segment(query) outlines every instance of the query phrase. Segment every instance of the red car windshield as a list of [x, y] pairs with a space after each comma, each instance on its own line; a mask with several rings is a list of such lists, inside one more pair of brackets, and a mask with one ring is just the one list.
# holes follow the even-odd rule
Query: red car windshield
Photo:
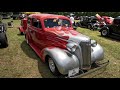
[[46, 19], [44, 20], [44, 24], [46, 28], [51, 28], [59, 26], [64, 27], [71, 27], [70, 21], [66, 19], [60, 19], [52, 18], [54, 19], [49, 18], [51, 19]]

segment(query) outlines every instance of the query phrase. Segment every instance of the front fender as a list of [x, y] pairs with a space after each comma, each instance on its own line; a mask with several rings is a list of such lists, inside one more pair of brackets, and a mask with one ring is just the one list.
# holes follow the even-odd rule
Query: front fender
[[91, 57], [91, 61], [94, 62], [98, 61], [103, 60], [104, 56], [104, 51], [102, 47], [101, 47], [98, 43], [96, 47], [91, 47], [92, 49]]
[[53, 59], [60, 73], [64, 75], [69, 73], [67, 72], [72, 69], [80, 67], [79, 66], [79, 62], [76, 56], [71, 54], [67, 51], [67, 53], [65, 50], [58, 48], [46, 48], [44, 51], [44, 57], [48, 55], [49, 56]]

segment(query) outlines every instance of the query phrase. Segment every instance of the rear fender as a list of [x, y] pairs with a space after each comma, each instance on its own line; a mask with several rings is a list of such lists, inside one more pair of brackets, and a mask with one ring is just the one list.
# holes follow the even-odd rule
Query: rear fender
[[45, 48], [43, 52], [44, 57], [48, 56], [47, 55], [51, 57], [54, 61], [56, 65], [56, 67], [57, 67], [59, 72], [64, 75], [69, 73], [67, 72], [72, 69], [80, 67], [79, 66], [79, 62], [76, 56], [67, 51], [63, 50], [65, 49], [55, 48]]
[[24, 30], [22, 26], [18, 27], [20, 32], [24, 32]]

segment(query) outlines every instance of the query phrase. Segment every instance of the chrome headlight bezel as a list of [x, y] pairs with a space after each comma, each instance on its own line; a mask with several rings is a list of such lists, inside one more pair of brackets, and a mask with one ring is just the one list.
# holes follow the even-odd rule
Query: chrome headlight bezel
[[95, 40], [91, 40], [91, 45], [92, 47], [96, 47], [97, 45], [97, 41]]
[[68, 43], [67, 46], [67, 50], [71, 52], [75, 52], [76, 48], [77, 48], [77, 44], [75, 43]]

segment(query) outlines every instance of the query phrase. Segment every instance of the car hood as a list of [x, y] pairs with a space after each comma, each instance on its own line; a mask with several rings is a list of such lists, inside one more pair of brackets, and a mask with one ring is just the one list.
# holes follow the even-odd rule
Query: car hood
[[56, 28], [58, 29], [54, 28], [54, 29], [48, 30], [48, 32], [56, 34], [58, 37], [59, 38], [66, 40], [69, 42], [70, 41], [74, 42], [79, 43], [82, 41], [87, 41], [91, 39], [89, 37], [78, 32], [72, 28]]

